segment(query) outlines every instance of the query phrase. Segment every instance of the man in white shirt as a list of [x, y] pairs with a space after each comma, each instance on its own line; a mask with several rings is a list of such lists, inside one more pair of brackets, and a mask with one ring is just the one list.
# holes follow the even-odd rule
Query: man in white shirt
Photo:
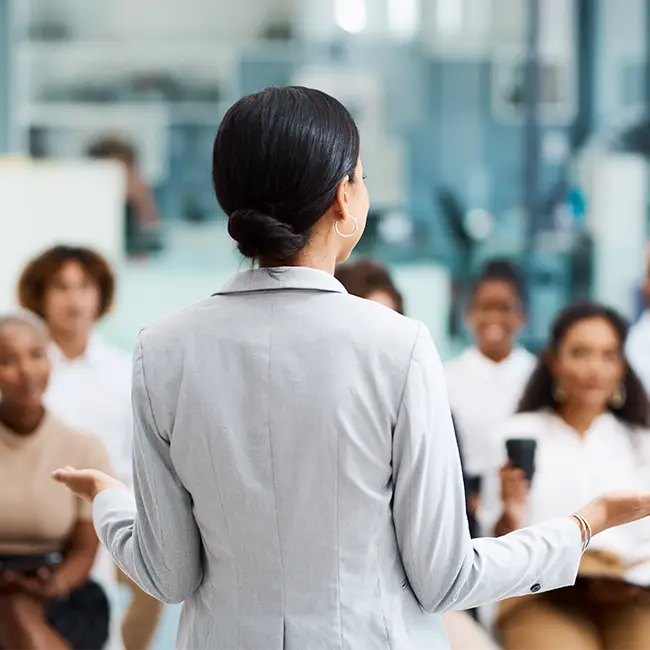
[[515, 267], [508, 262], [495, 260], [487, 264], [474, 286], [466, 318], [475, 340], [475, 344], [445, 366], [450, 405], [463, 447], [465, 473], [471, 477], [481, 477], [500, 461], [494, 458], [493, 447], [489, 436], [497, 424], [514, 413], [525, 386], [536, 364], [535, 357], [515, 344], [517, 336], [525, 322], [524, 287]]
[[650, 248], [646, 258], [646, 264], [645, 279], [642, 290], [646, 308], [637, 322], [630, 330], [626, 346], [626, 354], [630, 364], [641, 380], [645, 388], [646, 392], [650, 394]]
[[[36, 313], [46, 321], [52, 338], [50, 349], [53, 370], [45, 400], [49, 409], [70, 425], [97, 435], [105, 444], [109, 452], [118, 478], [128, 485], [132, 483], [131, 355], [101, 341], [94, 332], [95, 323], [111, 308], [115, 287], [114, 276], [107, 262], [96, 252], [83, 248], [59, 246], [45, 252], [30, 263], [23, 272], [19, 285], [19, 298], [23, 307]], [[138, 588], [120, 573], [118, 577], [130, 587], [133, 599], [122, 626], [122, 634], [127, 650], [144, 650], [150, 643], [161, 612], [160, 603]]]

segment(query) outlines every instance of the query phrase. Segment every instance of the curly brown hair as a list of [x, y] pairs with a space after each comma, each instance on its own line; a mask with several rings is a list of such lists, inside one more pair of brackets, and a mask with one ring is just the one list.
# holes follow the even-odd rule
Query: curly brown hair
[[50, 284], [57, 273], [68, 263], [72, 262], [80, 265], [91, 279], [95, 282], [99, 289], [100, 299], [99, 309], [97, 319], [103, 317], [110, 309], [113, 303], [115, 292], [115, 276], [108, 261], [100, 254], [90, 248], [59, 245], [47, 250], [28, 263], [21, 275], [18, 285], [18, 295], [19, 305], [44, 319], [44, 299]]

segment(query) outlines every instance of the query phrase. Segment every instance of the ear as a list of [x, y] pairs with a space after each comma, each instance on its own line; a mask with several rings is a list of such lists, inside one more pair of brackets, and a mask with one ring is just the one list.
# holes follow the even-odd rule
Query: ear
[[337, 218], [344, 219], [349, 212], [348, 203], [347, 192], [350, 180], [348, 175], [339, 184], [336, 191], [334, 203], [334, 207]]

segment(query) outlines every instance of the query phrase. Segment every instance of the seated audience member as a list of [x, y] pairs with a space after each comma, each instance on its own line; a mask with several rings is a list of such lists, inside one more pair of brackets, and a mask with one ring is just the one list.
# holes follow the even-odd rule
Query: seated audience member
[[642, 287], [643, 301], [645, 304], [645, 308], [639, 319], [632, 327], [630, 331], [626, 347], [626, 353], [630, 363], [639, 377], [643, 384], [646, 392], [650, 394], [650, 249], [649, 249], [646, 261], [645, 279]]
[[335, 276], [350, 294], [380, 303], [399, 313], [404, 315], [404, 301], [402, 295], [394, 283], [387, 269], [370, 259], [363, 259], [357, 261], [345, 263], [337, 267]]
[[88, 155], [93, 158], [113, 160], [122, 164], [125, 171], [126, 179], [125, 229], [127, 253], [135, 255], [159, 250], [161, 248], [159, 235], [160, 220], [154, 196], [138, 169], [136, 154], [133, 146], [126, 141], [113, 137], [105, 137], [92, 144], [88, 150]]
[[[99, 437], [108, 449], [118, 478], [128, 485], [132, 484], [132, 448], [131, 363], [130, 355], [104, 342], [94, 331], [96, 322], [108, 312], [113, 300], [115, 288], [114, 275], [105, 259], [95, 252], [86, 248], [59, 246], [46, 251], [27, 265], [19, 281], [19, 300], [22, 306], [44, 319], [49, 329], [51, 338], [49, 350], [53, 366], [51, 381], [45, 398], [49, 409], [69, 425], [80, 428]], [[127, 650], [143, 650], [149, 646], [155, 632], [162, 608], [161, 603], [141, 590], [120, 571], [118, 579], [128, 586], [132, 594], [132, 601], [122, 625], [122, 635]]]
[[91, 505], [78, 499], [50, 479], [51, 472], [62, 465], [95, 468], [111, 472], [107, 452], [99, 439], [66, 426], [46, 409], [42, 401], [50, 373], [46, 327], [30, 315], [0, 316], [0, 647], [5, 649], [26, 648], [41, 650], [102, 648], [108, 637], [109, 617], [108, 601], [101, 587], [89, 579], [98, 546], [91, 515]]
[[[549, 347], [530, 379], [516, 414], [498, 427], [504, 464], [500, 473], [485, 481], [479, 518], [485, 531], [498, 535], [572, 512], [580, 504], [604, 492], [646, 489], [650, 486], [650, 456], [649, 405], [640, 381], [627, 364], [624, 354], [627, 326], [623, 318], [608, 308], [594, 304], [579, 304], [563, 310], [553, 325]], [[594, 539], [583, 558], [576, 586], [544, 595], [533, 595], [501, 603], [495, 627], [506, 650], [642, 649], [650, 647], [650, 522], [645, 520], [611, 530]], [[525, 472], [506, 461], [505, 440], [526, 438], [537, 440], [532, 480], [529, 484]]]
[[525, 323], [525, 289], [516, 267], [506, 261], [495, 260], [487, 264], [473, 287], [465, 319], [476, 343], [444, 366], [450, 405], [464, 453], [465, 470], [472, 484], [478, 484], [485, 473], [495, 468], [496, 460], [488, 454], [492, 449], [489, 433], [497, 424], [513, 414], [527, 380], [535, 366], [535, 357], [517, 345], [516, 338]]
[[[393, 281], [388, 271], [382, 266], [371, 260], [360, 260], [341, 265], [336, 270], [335, 276], [350, 294], [378, 302], [403, 315], [403, 298]], [[489, 650], [495, 647], [485, 630], [466, 612], [455, 612], [446, 614], [443, 618], [445, 627], [452, 650]], [[475, 521], [469, 501], [466, 501], [470, 530], [473, 534], [476, 529]], [[469, 487], [466, 481], [466, 498], [469, 498]]]

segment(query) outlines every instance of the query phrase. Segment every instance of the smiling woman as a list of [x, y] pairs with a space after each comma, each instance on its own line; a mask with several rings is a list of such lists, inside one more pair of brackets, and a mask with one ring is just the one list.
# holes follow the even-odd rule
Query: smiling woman
[[[496, 473], [485, 481], [480, 518], [484, 533], [502, 535], [572, 509], [573, 505], [603, 490], [626, 491], [650, 487], [650, 421], [648, 401], [641, 383], [623, 356], [628, 324], [616, 312], [598, 304], [573, 305], [560, 314], [552, 329], [549, 346], [528, 383], [517, 414], [498, 428], [499, 451], [504, 461], [505, 441], [510, 438], [536, 439], [535, 474], [530, 484], [520, 468], [505, 464], [498, 478]], [[523, 638], [527, 648], [578, 647], [624, 648], [645, 648], [650, 630], [650, 527], [647, 522], [636, 522], [596, 539], [582, 560], [579, 584], [562, 594], [535, 596], [525, 601], [513, 601], [503, 608], [496, 622], [506, 649], [522, 647]]]
[[47, 474], [62, 464], [76, 464], [110, 470], [105, 450], [100, 442], [92, 437], [66, 427], [48, 413], [43, 405], [43, 396], [47, 387], [51, 368], [47, 352], [47, 334], [45, 326], [35, 317], [24, 313], [0, 317], [0, 513], [0, 647], [45, 650], [71, 648], [101, 648], [108, 636], [108, 604], [103, 590], [89, 578], [98, 544], [92, 525], [90, 507], [59, 486], [54, 489]]

